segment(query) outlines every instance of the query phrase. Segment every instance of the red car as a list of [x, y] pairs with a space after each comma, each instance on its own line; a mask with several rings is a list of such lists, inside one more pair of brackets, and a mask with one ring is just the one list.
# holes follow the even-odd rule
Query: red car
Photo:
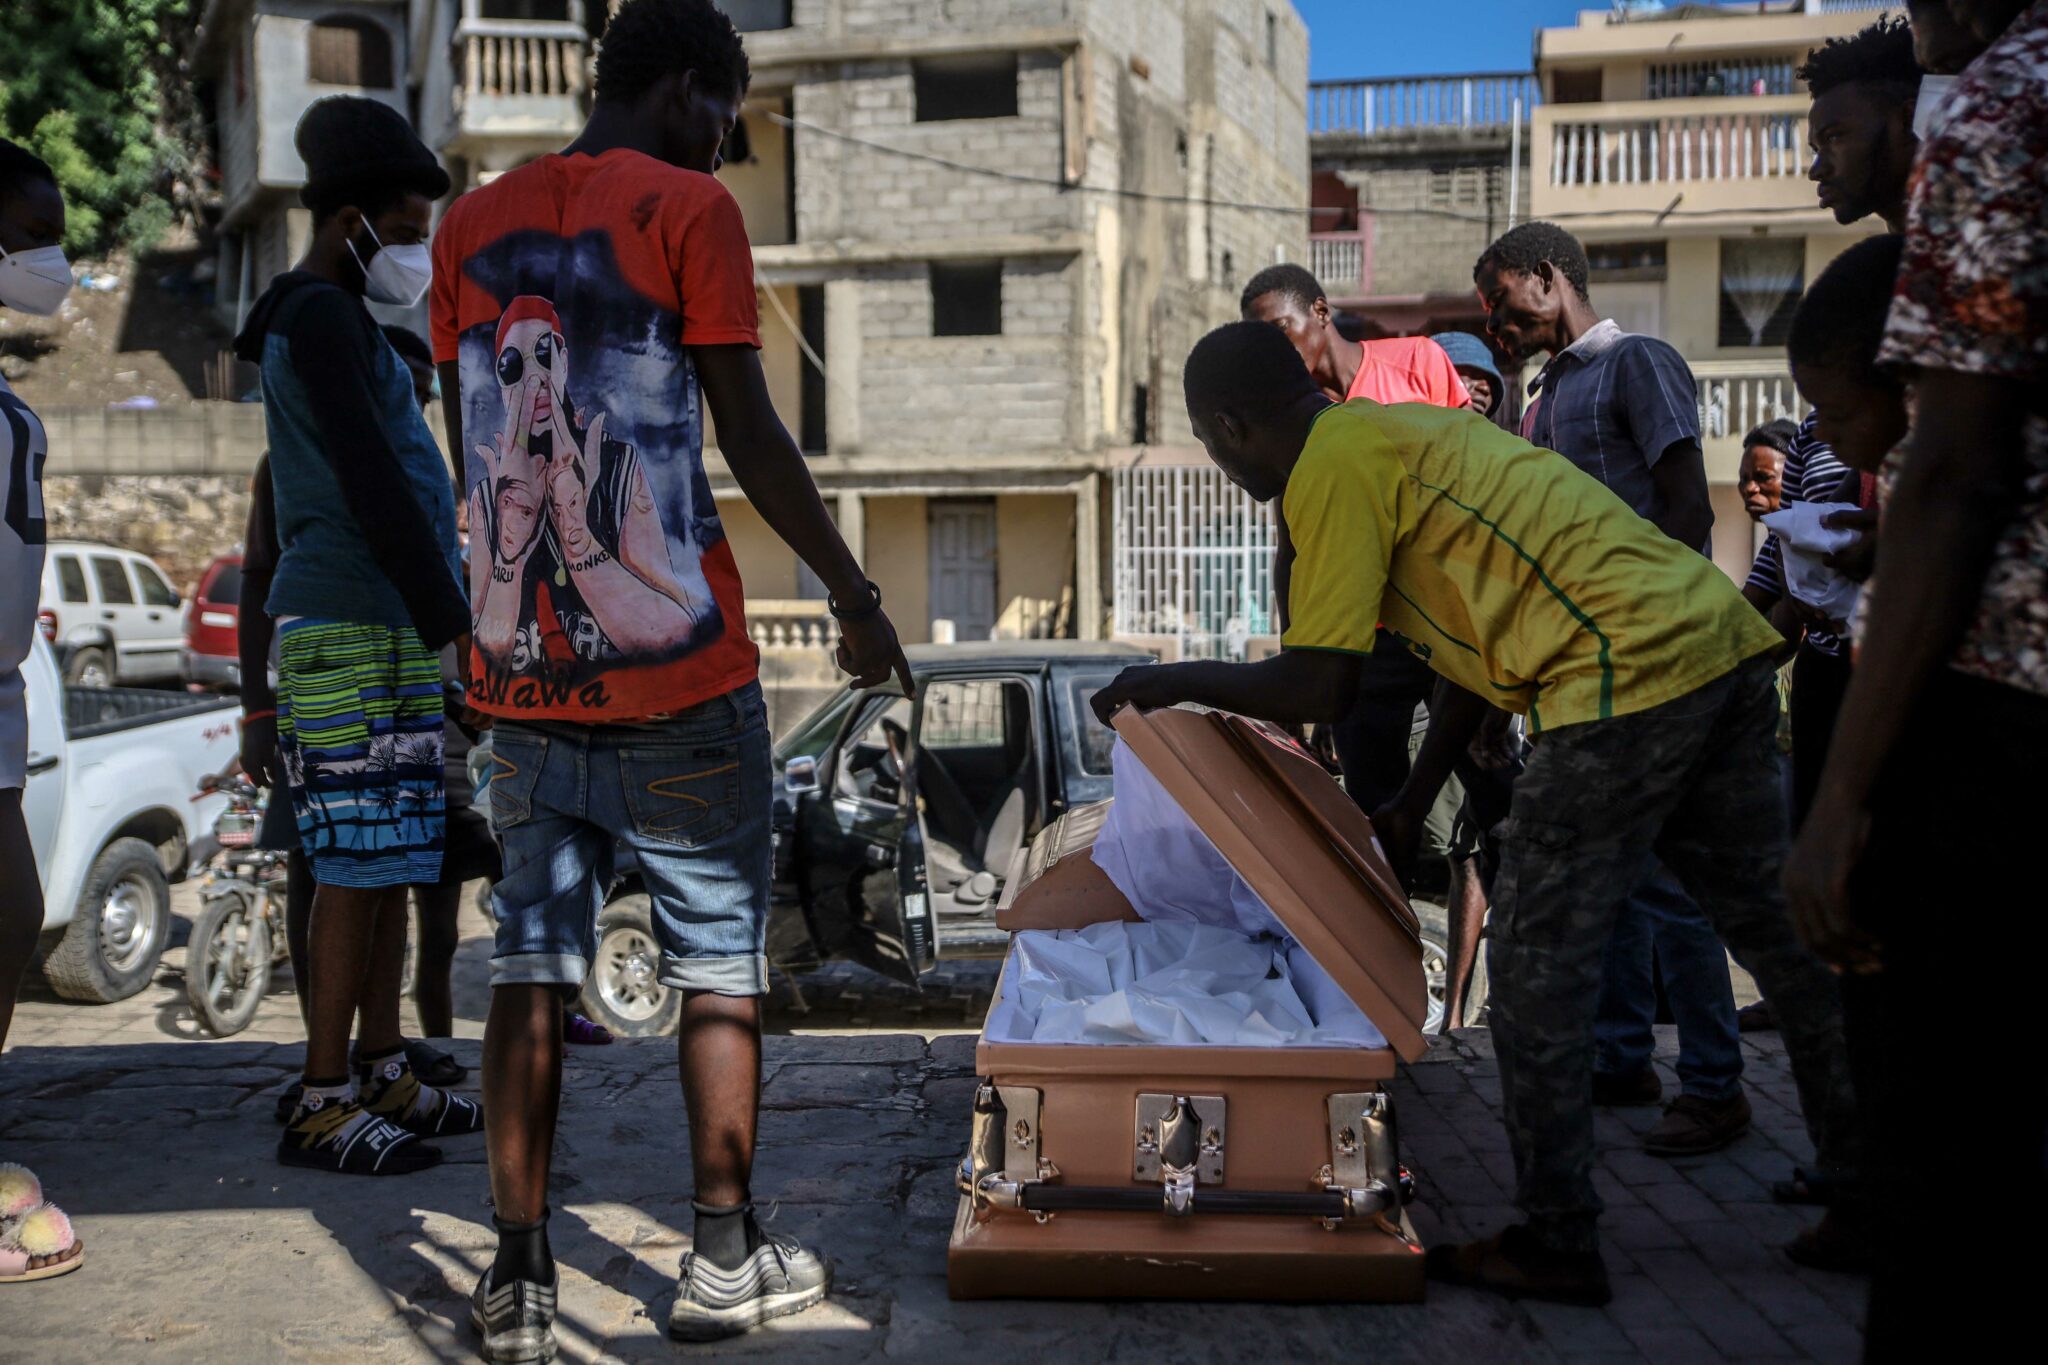
[[181, 651], [182, 676], [188, 684], [219, 689], [239, 689], [240, 669], [237, 632], [242, 581], [242, 556], [237, 552], [216, 557], [205, 570], [186, 616], [184, 645]]

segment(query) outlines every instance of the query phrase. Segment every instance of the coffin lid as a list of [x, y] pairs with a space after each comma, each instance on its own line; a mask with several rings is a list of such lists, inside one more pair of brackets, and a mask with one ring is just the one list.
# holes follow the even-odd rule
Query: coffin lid
[[[1384, 1035], [1397, 1055], [1412, 1062], [1425, 1051], [1427, 995], [1417, 920], [1377, 843], [1369, 820], [1318, 764], [1285, 738], [1233, 714], [1174, 709], [1143, 712], [1125, 706], [1111, 722], [1132, 751], [1272, 912]], [[1107, 918], [1138, 918], [1090, 859], [1077, 856], [1097, 834], [1106, 805], [1074, 810], [1020, 855], [1007, 884], [997, 923], [1010, 929], [1070, 927]], [[1043, 881], [1042, 891], [1065, 881], [1056, 910], [1041, 897], [1019, 896], [1025, 886]]]

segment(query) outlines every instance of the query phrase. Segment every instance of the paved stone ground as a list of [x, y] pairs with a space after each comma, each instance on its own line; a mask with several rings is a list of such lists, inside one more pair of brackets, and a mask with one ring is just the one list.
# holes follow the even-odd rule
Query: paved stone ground
[[[885, 1029], [930, 1035], [977, 1030], [987, 1011], [998, 963], [970, 960], [944, 963], [916, 989], [842, 961], [796, 977], [774, 971], [766, 1026], [771, 1032], [844, 1033]], [[56, 997], [36, 970], [25, 980], [10, 1036], [10, 1048], [32, 1043], [41, 1046], [74, 1046], [183, 1039], [207, 1041], [194, 1024], [184, 992], [185, 941], [199, 906], [195, 883], [174, 886], [171, 941], [153, 982], [137, 996], [110, 1006], [86, 1006]], [[459, 924], [461, 940], [452, 972], [456, 1038], [481, 1039], [488, 1002], [489, 922], [472, 895], [464, 896]], [[287, 969], [280, 965], [263, 1006], [237, 1042], [294, 1043], [303, 1037]], [[417, 1032], [417, 1021], [407, 1002], [405, 1028]]]
[[[1862, 1283], [1795, 1268], [1775, 1250], [1805, 1219], [1768, 1202], [1764, 1184], [1808, 1153], [1775, 1037], [1747, 1047], [1757, 1131], [1722, 1154], [1675, 1163], [1643, 1156], [1633, 1141], [1654, 1110], [1605, 1112], [1598, 1121], [1615, 1303], [1604, 1311], [1521, 1305], [1438, 1286], [1426, 1305], [1395, 1307], [949, 1302], [943, 1254], [954, 1204], [950, 1173], [964, 1146], [973, 1079], [971, 1036], [771, 1037], [757, 1191], [777, 1227], [828, 1250], [840, 1272], [829, 1304], [725, 1349], [809, 1359], [944, 1359], [996, 1348], [1012, 1358], [1264, 1358], [1505, 1359], [1854, 1358]], [[444, 1166], [408, 1180], [349, 1180], [278, 1168], [270, 1158], [272, 1097], [299, 1061], [296, 1046], [236, 1040], [197, 1045], [160, 1039], [55, 1047], [25, 1041], [0, 1061], [0, 1158], [28, 1162], [76, 1218], [91, 1251], [87, 1269], [58, 1281], [0, 1289], [0, 1360], [71, 1361], [417, 1361], [468, 1355], [464, 1301], [491, 1248], [481, 1137], [451, 1142]], [[661, 1334], [676, 1261], [688, 1242], [687, 1147], [668, 1042], [649, 1039], [573, 1055], [556, 1158], [554, 1244], [562, 1266], [564, 1360], [649, 1361], [709, 1352], [671, 1346]], [[1508, 1217], [1510, 1174], [1489, 1034], [1475, 1029], [1443, 1041], [1396, 1086], [1406, 1154], [1421, 1183], [1414, 1219], [1425, 1241], [1488, 1232]], [[473, 1065], [478, 1044], [458, 1039], [453, 1049]]]
[[[1023, 1357], [1148, 1355], [1190, 1360], [1351, 1355], [1382, 1359], [1854, 1359], [1863, 1283], [1795, 1268], [1777, 1250], [1810, 1216], [1769, 1203], [1765, 1185], [1810, 1155], [1776, 1035], [1745, 1039], [1755, 1132], [1719, 1155], [1672, 1163], [1645, 1156], [1634, 1143], [1655, 1109], [1606, 1111], [1596, 1120], [1615, 1304], [1603, 1311], [1520, 1305], [1439, 1286], [1421, 1307], [949, 1302], [943, 1255], [954, 1205], [950, 1171], [964, 1148], [973, 1083], [971, 1034], [986, 1011], [994, 964], [948, 963], [917, 992], [846, 964], [774, 984], [757, 1191], [778, 1227], [826, 1249], [839, 1265], [838, 1287], [826, 1306], [724, 1349], [822, 1359], [948, 1359], [993, 1347]], [[196, 1039], [182, 997], [183, 920], [156, 982], [132, 1000], [96, 1009], [60, 1001], [32, 982], [0, 1066], [0, 1159], [29, 1163], [77, 1219], [90, 1248], [88, 1268], [56, 1282], [0, 1289], [0, 1361], [404, 1361], [472, 1358], [464, 1300], [492, 1247], [481, 1138], [453, 1142], [442, 1168], [404, 1181], [348, 1181], [275, 1166], [271, 1098], [300, 1063], [298, 1016], [288, 990], [271, 996], [249, 1032], [226, 1041]], [[687, 1148], [669, 1042], [650, 1040], [573, 1053], [557, 1151], [554, 1238], [564, 1275], [564, 1360], [651, 1361], [711, 1351], [671, 1346], [661, 1334], [678, 1256], [688, 1243]], [[1442, 1041], [1396, 1085], [1405, 1154], [1420, 1183], [1414, 1221], [1426, 1241], [1489, 1233], [1510, 1217], [1511, 1178], [1489, 1033], [1479, 1028]], [[486, 993], [484, 921], [467, 908], [456, 969], [457, 1055], [474, 1066]], [[1660, 1029], [1660, 1067], [1670, 1088], [1675, 1038]]]

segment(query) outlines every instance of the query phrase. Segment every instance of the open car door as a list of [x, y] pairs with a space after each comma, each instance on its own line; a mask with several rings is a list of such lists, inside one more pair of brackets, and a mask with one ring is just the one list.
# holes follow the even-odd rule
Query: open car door
[[850, 710], [847, 724], [819, 775], [826, 799], [806, 801], [798, 818], [804, 877], [815, 926], [828, 937], [827, 951], [841, 952], [882, 973], [914, 985], [935, 962], [936, 944], [916, 808], [913, 704], [891, 686], [870, 692]]

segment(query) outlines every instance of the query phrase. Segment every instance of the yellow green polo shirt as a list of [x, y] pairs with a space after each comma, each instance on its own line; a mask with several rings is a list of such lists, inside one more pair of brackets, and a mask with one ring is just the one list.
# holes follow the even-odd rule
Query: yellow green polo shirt
[[1369, 652], [1381, 621], [1444, 676], [1494, 704], [1529, 716], [1532, 732], [1640, 711], [1674, 699], [1781, 645], [1781, 638], [1714, 563], [1667, 537], [1593, 477], [1467, 410], [1355, 400], [1328, 408], [1317, 420], [1284, 492], [1283, 511], [1296, 550], [1284, 647]]

